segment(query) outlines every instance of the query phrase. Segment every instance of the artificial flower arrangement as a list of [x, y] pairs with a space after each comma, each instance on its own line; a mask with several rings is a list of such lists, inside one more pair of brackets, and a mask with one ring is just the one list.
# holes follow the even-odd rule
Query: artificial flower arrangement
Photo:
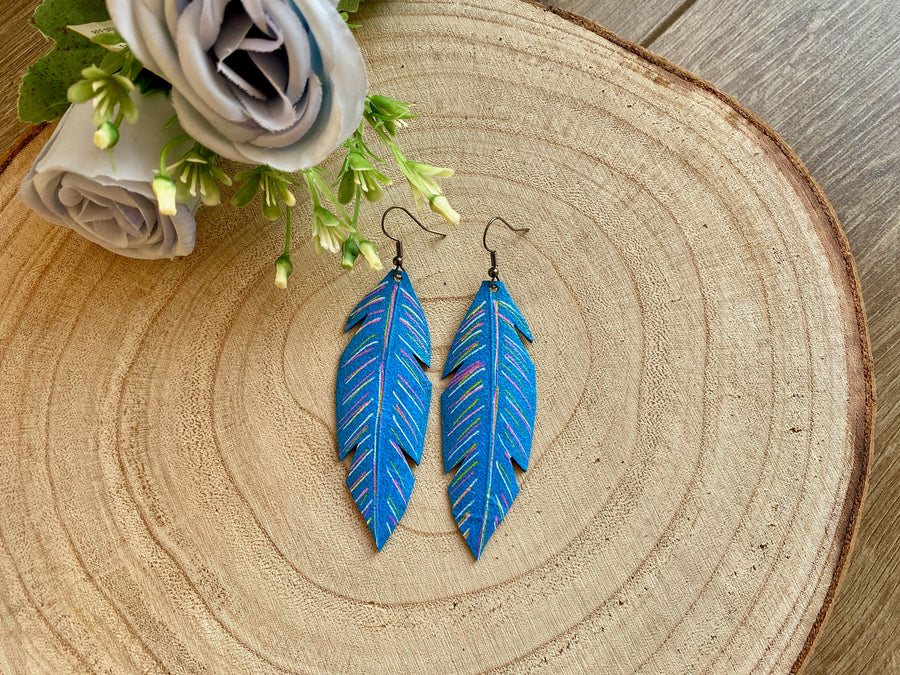
[[[197, 208], [220, 205], [220, 187], [235, 184], [232, 205], [258, 204], [267, 220], [284, 220], [284, 252], [275, 261], [275, 284], [284, 288], [291, 273], [291, 208], [296, 204], [295, 187], [307, 192], [312, 206], [311, 232], [318, 249], [341, 255], [341, 265], [350, 270], [361, 254], [373, 269], [382, 268], [374, 245], [358, 228], [361, 203], [380, 200], [391, 178], [380, 169], [387, 163], [374, 149], [391, 158], [407, 181], [420, 211], [426, 204], [453, 224], [460, 221], [435, 179], [452, 175], [452, 170], [408, 159], [397, 142], [398, 133], [414, 116], [408, 103], [368, 92], [365, 65], [350, 22], [359, 0], [201, 0], [44, 0], [33, 16], [37, 27], [56, 44], [52, 51], [33, 64], [23, 79], [19, 101], [19, 118], [35, 123], [61, 120], [20, 186], [20, 196], [29, 207], [48, 220], [70, 228], [111, 251], [134, 258], [154, 259], [187, 255], [195, 247]], [[335, 151], [344, 153], [339, 171], [330, 177], [321, 165]], [[224, 158], [248, 167], [229, 177], [222, 165]]]

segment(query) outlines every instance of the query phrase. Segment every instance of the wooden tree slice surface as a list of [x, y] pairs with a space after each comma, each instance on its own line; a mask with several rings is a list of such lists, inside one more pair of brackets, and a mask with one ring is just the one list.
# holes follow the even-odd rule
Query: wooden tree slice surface
[[[359, 17], [372, 89], [420, 104], [422, 116], [401, 133], [407, 155], [458, 169], [446, 192], [465, 220], [439, 242], [399, 219], [408, 269], [431, 324], [434, 392], [424, 454], [407, 514], [380, 554], [344, 485], [348, 465], [336, 461], [333, 387], [347, 313], [381, 277], [363, 268], [343, 274], [334, 258], [297, 245], [290, 289], [279, 291], [271, 283], [282, 228], [228, 207], [201, 212], [198, 250], [179, 261], [141, 262], [118, 257], [32, 215], [15, 197], [16, 186], [50, 131], [25, 139], [0, 176], [0, 666], [3, 672], [524, 672], [779, 672], [799, 668], [825, 618], [848, 554], [865, 482], [874, 404], [869, 346], [854, 265], [832, 209], [795, 156], [762, 122], [707, 84], [598, 28], [515, 0], [372, 3]], [[489, 264], [480, 240], [485, 219], [498, 214], [532, 230], [523, 237], [492, 229], [503, 277], [536, 336], [530, 351], [538, 368], [538, 414], [532, 461], [514, 505], [476, 564], [452, 520], [440, 449], [439, 376], [451, 339]], [[363, 225], [375, 239], [380, 208], [366, 208]], [[384, 204], [409, 203], [406, 188], [397, 181]], [[309, 216], [303, 199], [296, 222]]]

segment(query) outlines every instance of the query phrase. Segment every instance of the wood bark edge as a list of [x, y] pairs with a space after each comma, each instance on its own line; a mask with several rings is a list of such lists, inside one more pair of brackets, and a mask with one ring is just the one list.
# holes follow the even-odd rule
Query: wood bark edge
[[847, 238], [829, 201], [796, 153], [772, 128], [731, 96], [722, 92], [709, 82], [637, 44], [630, 42], [591, 20], [566, 10], [541, 4], [532, 0], [521, 1], [553, 14], [585, 29], [719, 99], [771, 140], [788, 161], [808, 188], [824, 214], [839, 247], [853, 301], [860, 343], [865, 389], [865, 406], [862, 438], [856, 451], [856, 480], [851, 482], [842, 516], [846, 514], [847, 521], [836, 566], [823, 603], [790, 673], [800, 673], [811, 655], [833, 606], [835, 597], [848, 564], [859, 526], [859, 518], [867, 487], [874, 436], [876, 401], [873, 358], [860, 282]]

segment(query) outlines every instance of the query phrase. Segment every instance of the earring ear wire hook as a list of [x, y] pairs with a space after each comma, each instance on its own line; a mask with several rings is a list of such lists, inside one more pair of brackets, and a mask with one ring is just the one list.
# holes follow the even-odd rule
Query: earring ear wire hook
[[422, 223], [408, 210], [404, 207], [396, 205], [387, 208], [383, 213], [381, 220], [381, 227], [382, 231], [386, 237], [395, 242], [396, 246], [396, 254], [392, 262], [395, 267], [395, 279], [403, 268], [403, 246], [401, 240], [390, 235], [387, 231], [385, 225], [385, 221], [387, 214], [393, 210], [398, 209], [406, 213], [419, 227], [425, 231], [442, 237], [446, 236], [446, 233], [432, 230], [428, 228]]
[[499, 276], [499, 272], [497, 264], [497, 251], [488, 247], [486, 238], [490, 226], [496, 221], [500, 221], [512, 231], [518, 233], [523, 233], [527, 232], [531, 229], [527, 227], [515, 227], [510, 224], [503, 218], [499, 216], [495, 216], [488, 221], [483, 233], [483, 248], [488, 251], [491, 257], [491, 266], [487, 272], [491, 280], [491, 289], [495, 291], [497, 287], [496, 282]]

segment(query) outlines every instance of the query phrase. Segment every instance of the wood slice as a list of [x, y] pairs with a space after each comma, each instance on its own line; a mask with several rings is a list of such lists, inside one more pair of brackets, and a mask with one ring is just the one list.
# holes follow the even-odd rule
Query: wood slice
[[[289, 290], [273, 287], [273, 262], [281, 246], [281, 227], [229, 208], [201, 211], [197, 251], [178, 261], [142, 262], [118, 257], [29, 213], [13, 195], [49, 130], [24, 140], [0, 177], [0, 666], [3, 672], [521, 672], [781, 672], [800, 668], [824, 620], [849, 551], [865, 482], [874, 406], [868, 338], [854, 265], [832, 209], [794, 154], [761, 121], [709, 85], [593, 25], [516, 0], [367, 3], [359, 33], [374, 90], [419, 103], [423, 115], [401, 134], [408, 155], [458, 169], [446, 192], [465, 220], [440, 242], [404, 224], [407, 265], [432, 329], [434, 393], [425, 450], [408, 512], [380, 554], [344, 486], [347, 465], [336, 461], [333, 387], [347, 313], [380, 276], [365, 269], [343, 274], [335, 259], [298, 245]], [[452, 520], [440, 455], [439, 376], [454, 332], [489, 264], [480, 242], [483, 223], [496, 214], [532, 229], [525, 237], [492, 230], [506, 284], [533, 328], [539, 412], [532, 461], [515, 504], [476, 563]], [[366, 208], [363, 227], [375, 238], [380, 209]], [[399, 180], [384, 204], [409, 202]]]

